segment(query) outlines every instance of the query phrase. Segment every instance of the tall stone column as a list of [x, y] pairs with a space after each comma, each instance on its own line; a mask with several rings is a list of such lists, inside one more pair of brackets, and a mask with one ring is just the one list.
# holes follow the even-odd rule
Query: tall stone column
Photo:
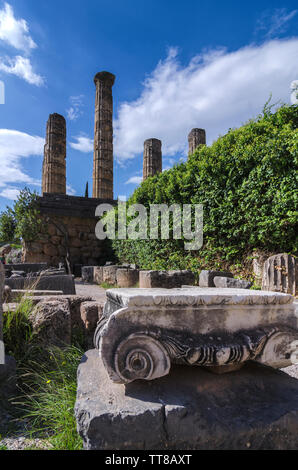
[[206, 145], [206, 133], [204, 129], [195, 128], [193, 129], [192, 129], [188, 136], [189, 147], [189, 151], [188, 155], [191, 156], [199, 145]]
[[42, 175], [42, 193], [49, 193], [66, 194], [66, 122], [64, 117], [56, 113], [50, 115], [47, 123], [46, 138], [46, 143], [44, 149], [44, 157]]
[[93, 176], [93, 198], [101, 198], [113, 200], [113, 104], [112, 87], [115, 80], [115, 75], [104, 71], [99, 73], [95, 76], [94, 81], [96, 88], [95, 115], [94, 151]]
[[147, 139], [144, 143], [143, 167], [143, 179], [144, 181], [149, 177], [162, 172], [162, 142], [155, 138], [150, 138], [152, 139]]

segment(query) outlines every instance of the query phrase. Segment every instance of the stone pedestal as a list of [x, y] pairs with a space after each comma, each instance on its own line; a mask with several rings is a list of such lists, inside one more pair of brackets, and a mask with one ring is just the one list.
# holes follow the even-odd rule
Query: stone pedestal
[[232, 450], [259, 449], [277, 449], [281, 450], [298, 448], [298, 381], [284, 373], [258, 364], [246, 364], [242, 370], [222, 375], [214, 375], [201, 368], [189, 368], [181, 366], [174, 366], [169, 375], [151, 382], [137, 381], [127, 385], [121, 385], [111, 382], [96, 350], [91, 350], [84, 355], [78, 370], [78, 385], [75, 412], [78, 430], [84, 441], [84, 449], [89, 450], [167, 450], [207, 450], [228, 449]]
[[107, 299], [102, 318], [97, 327], [94, 342], [99, 351], [110, 378], [114, 383], [128, 383], [138, 379], [153, 380], [169, 374], [172, 363], [195, 367], [202, 366], [214, 368], [223, 367], [222, 371], [238, 368], [251, 360], [276, 368], [286, 367], [296, 362], [298, 338], [298, 319], [293, 297], [287, 294], [241, 289], [196, 288], [184, 289], [117, 289], [106, 291]]

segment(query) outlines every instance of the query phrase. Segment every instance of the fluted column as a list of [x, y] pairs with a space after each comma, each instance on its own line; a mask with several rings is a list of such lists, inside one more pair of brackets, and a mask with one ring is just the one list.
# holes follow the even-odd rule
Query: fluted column
[[56, 113], [50, 115], [47, 123], [46, 138], [46, 143], [44, 149], [44, 157], [42, 175], [42, 193], [47, 193], [66, 194], [66, 122], [64, 117]]
[[115, 80], [115, 76], [108, 72], [102, 71], [95, 76], [94, 81], [96, 88], [95, 113], [94, 151], [93, 176], [93, 198], [113, 199], [113, 104], [112, 87]]

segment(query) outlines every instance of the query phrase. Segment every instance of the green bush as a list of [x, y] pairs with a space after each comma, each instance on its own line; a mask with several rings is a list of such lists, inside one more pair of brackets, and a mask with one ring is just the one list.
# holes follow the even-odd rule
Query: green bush
[[196, 252], [185, 252], [183, 240], [114, 240], [113, 246], [120, 261], [137, 263], [144, 269], [174, 269], [189, 268], [195, 270], [205, 267], [219, 268], [242, 260], [245, 255], [257, 249], [273, 252], [297, 252], [297, 167], [298, 145], [298, 107], [284, 105], [273, 114], [267, 106], [263, 114], [238, 129], [231, 130], [208, 147], [201, 145], [187, 161], [143, 182], [135, 191], [128, 202], [128, 206], [137, 203], [142, 204], [149, 208], [149, 204], [204, 204], [204, 247]]

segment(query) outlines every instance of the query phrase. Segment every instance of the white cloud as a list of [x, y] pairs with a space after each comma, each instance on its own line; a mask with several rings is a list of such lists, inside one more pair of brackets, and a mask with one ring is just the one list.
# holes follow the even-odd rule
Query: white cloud
[[289, 11], [285, 8], [278, 8], [274, 10], [269, 10], [265, 11], [257, 23], [257, 31], [265, 31], [265, 37], [269, 39], [276, 37], [281, 34], [285, 32], [291, 19], [295, 17], [298, 12], [298, 10]]
[[221, 49], [194, 57], [188, 65], [180, 66], [175, 49], [171, 49], [166, 60], [160, 62], [145, 82], [143, 90], [139, 98], [135, 101], [122, 103], [119, 110], [118, 117], [114, 124], [115, 130], [115, 155], [119, 162], [132, 158], [142, 153], [144, 139], [153, 137], [161, 139], [163, 143], [163, 156], [172, 156], [178, 153], [187, 154], [187, 136], [192, 127], [206, 128], [208, 144], [231, 127], [239, 126], [250, 118], [259, 114], [271, 92], [274, 100], [289, 101], [289, 85], [298, 73], [298, 38], [286, 40], [276, 40], [265, 43], [259, 46], [253, 45], [231, 52]]
[[15, 19], [13, 8], [7, 3], [5, 3], [3, 8], [0, 12], [0, 39], [16, 49], [24, 51], [25, 53], [29, 53], [31, 49], [33, 49], [37, 47], [36, 43], [34, 42], [29, 33], [29, 28], [27, 22], [23, 19]]
[[[34, 42], [29, 33], [29, 28], [27, 22], [23, 19], [15, 19], [13, 8], [7, 3], [5, 3], [3, 8], [0, 12], [0, 41], [2, 41], [18, 50], [22, 51], [27, 56], [30, 54], [31, 50], [37, 47], [36, 43]], [[13, 57], [8, 56], [4, 57], [0, 57], [0, 71], [9, 74], [15, 75], [33, 85], [40, 86], [44, 84], [44, 78], [40, 75], [34, 72], [30, 59], [20, 55]]]
[[84, 95], [79, 95], [77, 96], [71, 96], [69, 100], [71, 105], [69, 109], [67, 111], [66, 110], [68, 119], [73, 121], [76, 120], [83, 114], [81, 108], [84, 106], [83, 101]]
[[14, 130], [0, 129], [0, 165], [1, 171], [0, 188], [3, 188], [1, 194], [3, 197], [14, 195], [13, 191], [17, 190], [10, 185], [15, 184], [28, 184], [40, 186], [40, 181], [35, 179], [28, 175], [22, 167], [22, 159], [34, 155], [40, 156], [43, 154], [44, 140], [43, 138], [36, 136], [32, 136], [28, 134]]
[[8, 188], [4, 188], [0, 193], [0, 196], [5, 198], [8, 199], [12, 200], [16, 200], [20, 192], [20, 190], [15, 188], [10, 187], [6, 187]]
[[66, 187], [66, 193], [69, 195], [74, 195], [76, 194], [76, 190], [70, 185], [68, 184]]
[[33, 68], [29, 59], [21, 56], [17, 56], [13, 58], [6, 57], [5, 59], [0, 57], [0, 70], [6, 73], [15, 75], [23, 79], [29, 83], [35, 85], [40, 86], [44, 84], [44, 79], [33, 71]]
[[75, 138], [76, 142], [70, 142], [70, 147], [74, 149], [83, 153], [88, 153], [93, 152], [93, 148], [94, 148], [93, 144], [93, 140], [85, 136], [77, 136], [73, 138], [74, 140]]
[[134, 176], [130, 178], [129, 177], [129, 181], [128, 179], [125, 184], [137, 184], [135, 185], [141, 184], [141, 183], [143, 180], [144, 179], [140, 176]]

